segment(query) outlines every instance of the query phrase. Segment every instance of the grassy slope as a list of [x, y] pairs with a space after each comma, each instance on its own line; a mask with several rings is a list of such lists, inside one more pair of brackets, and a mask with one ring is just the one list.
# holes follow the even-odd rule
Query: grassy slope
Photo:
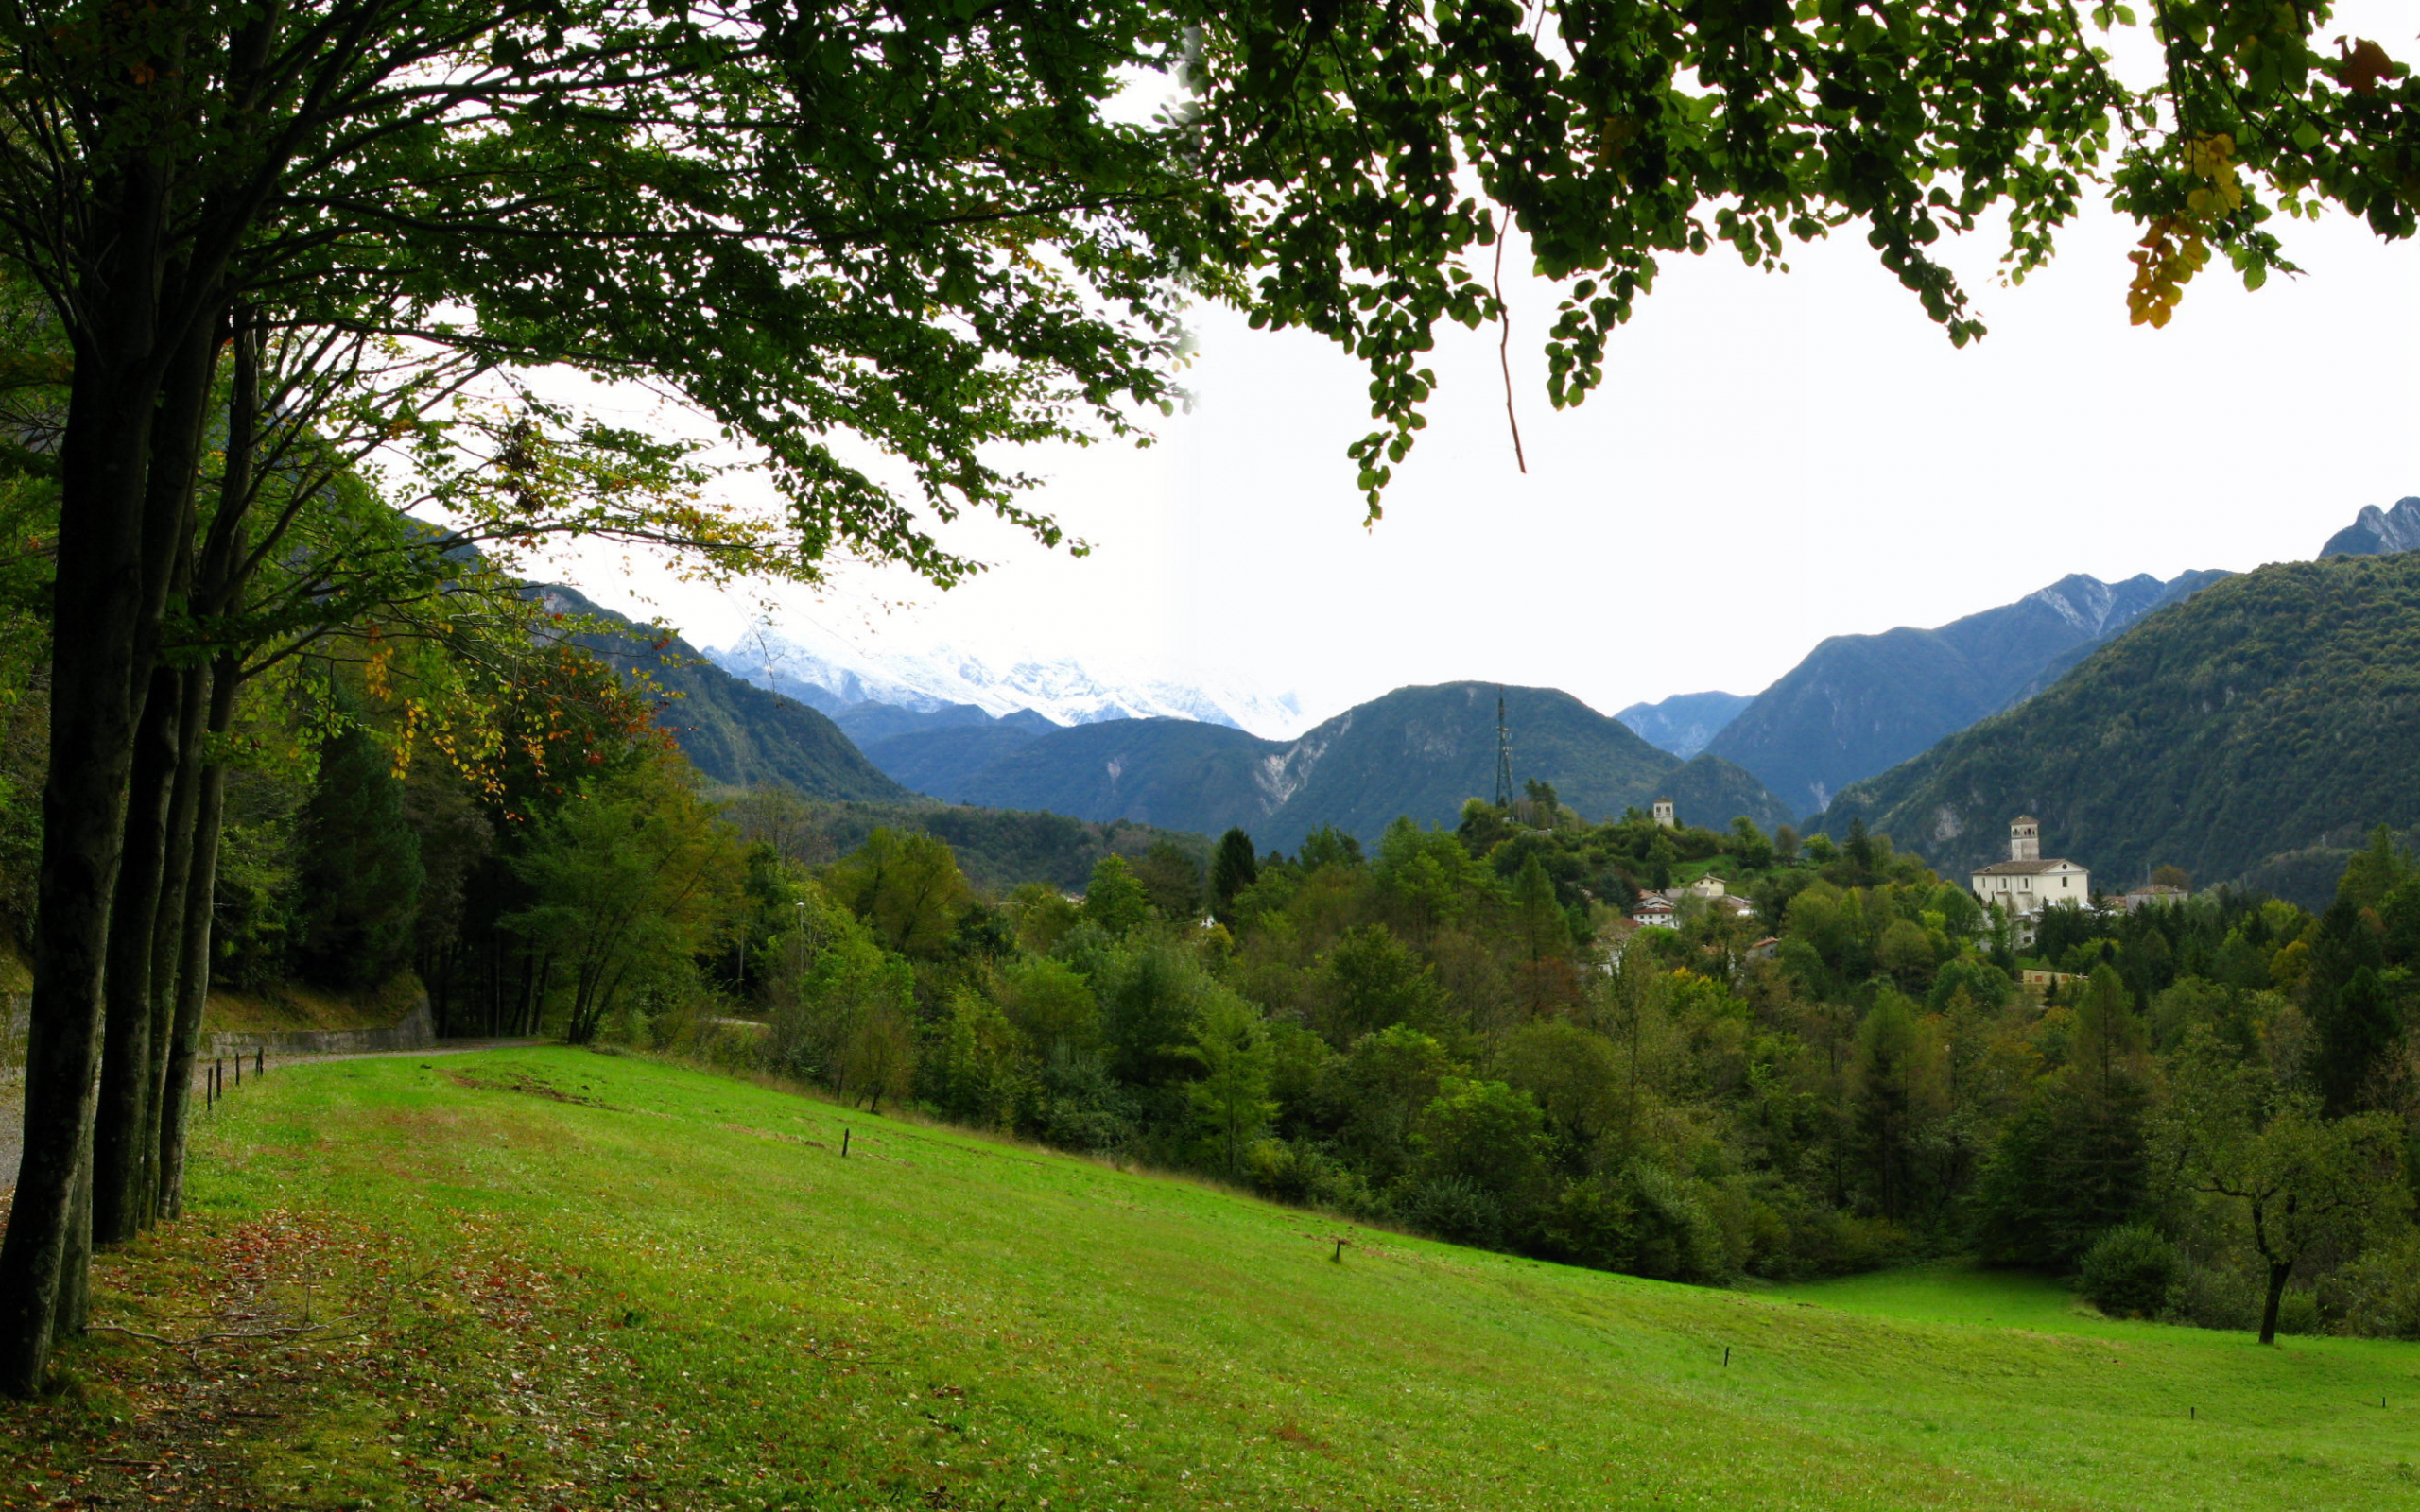
[[[384, 1505], [406, 1485], [404, 1455], [432, 1475], [488, 1469], [502, 1413], [544, 1422], [550, 1393], [588, 1435], [535, 1504], [609, 1500], [602, 1467], [642, 1465], [664, 1505], [1481, 1506], [2342, 1508], [2411, 1504], [2420, 1490], [2420, 1349], [2310, 1339], [2265, 1351], [2240, 1337], [2070, 1318], [2062, 1298], [1941, 1278], [1895, 1294], [1871, 1280], [1763, 1296], [1700, 1291], [1366, 1234], [1335, 1263], [1330, 1222], [1199, 1187], [882, 1120], [730, 1081], [620, 1058], [550, 1050], [329, 1063], [249, 1088], [200, 1138], [200, 1222], [231, 1229], [287, 1209], [383, 1233], [406, 1272], [500, 1243], [553, 1287], [509, 1391], [472, 1353], [390, 1398], [323, 1405], [328, 1430], [259, 1449], [254, 1472]], [[1974, 1322], [1972, 1309], [2005, 1302], [2020, 1328]], [[523, 1076], [602, 1106], [508, 1090]]]

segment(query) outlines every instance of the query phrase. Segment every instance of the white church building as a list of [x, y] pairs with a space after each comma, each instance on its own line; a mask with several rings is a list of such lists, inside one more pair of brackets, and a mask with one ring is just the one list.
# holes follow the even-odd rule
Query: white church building
[[2038, 820], [2022, 815], [2011, 822], [2010, 858], [1976, 869], [1970, 876], [1970, 887], [1979, 902], [1987, 907], [1996, 902], [2017, 925], [2020, 943], [2030, 943], [2034, 933], [2033, 924], [2043, 908], [2063, 902], [2090, 907], [2089, 872], [2081, 864], [2060, 858], [2043, 858], [2040, 853]]

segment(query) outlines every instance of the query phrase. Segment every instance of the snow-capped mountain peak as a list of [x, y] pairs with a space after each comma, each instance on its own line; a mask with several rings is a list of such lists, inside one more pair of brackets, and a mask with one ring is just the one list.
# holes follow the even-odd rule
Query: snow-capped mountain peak
[[815, 627], [788, 633], [762, 626], [734, 645], [706, 652], [725, 671], [827, 712], [873, 701], [928, 713], [950, 704], [971, 704], [994, 716], [1028, 709], [1063, 726], [1133, 717], [1176, 717], [1232, 726], [1271, 738], [1290, 738], [1307, 724], [1294, 694], [1273, 696], [1215, 680], [1181, 680], [1086, 663], [1072, 657], [1027, 658], [997, 663], [980, 654], [942, 642], [920, 650], [888, 646], [873, 651]]

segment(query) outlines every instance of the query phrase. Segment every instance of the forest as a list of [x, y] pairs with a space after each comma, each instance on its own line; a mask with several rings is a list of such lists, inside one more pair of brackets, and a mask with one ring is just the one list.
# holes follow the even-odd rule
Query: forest
[[[1506, 808], [1473, 799], [1452, 831], [1397, 821], [1373, 849], [1328, 830], [1282, 855], [1230, 831], [1207, 856], [1165, 836], [1140, 854], [1102, 853], [1080, 895], [1045, 882], [977, 886], [940, 833], [889, 824], [800, 844], [801, 802], [779, 792], [708, 789], [614, 675], [566, 661], [543, 689], [549, 748], [580, 752], [567, 774], [536, 759], [470, 775], [424, 751], [401, 753], [402, 724], [332, 663], [320, 686], [348, 714], [306, 760], [262, 765], [230, 786], [217, 972], [232, 987], [293, 977], [338, 990], [417, 971], [448, 1033], [545, 1035], [805, 1082], [855, 1107], [899, 1108], [1120, 1162], [1181, 1171], [1354, 1220], [1585, 1266], [1711, 1285], [1843, 1274], [1954, 1253], [2069, 1276], [2105, 1311], [2227, 1328], [2420, 1337], [2420, 1236], [2411, 1224], [2420, 1062], [2410, 1009], [2420, 940], [2420, 867], [2383, 832], [2348, 867], [2324, 913], [2225, 888], [2135, 911], [2053, 908], [2032, 941], [1879, 835], [1660, 827], [1641, 814], [1589, 825], [1541, 782]], [[1625, 914], [1643, 888], [1679, 893], [1677, 928], [1632, 928]], [[1710, 877], [1746, 910], [1689, 888]]]

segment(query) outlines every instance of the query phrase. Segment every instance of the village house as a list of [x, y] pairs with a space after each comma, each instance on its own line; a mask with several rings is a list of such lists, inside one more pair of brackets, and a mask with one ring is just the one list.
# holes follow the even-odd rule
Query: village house
[[2118, 900], [2119, 905], [2129, 913], [2147, 905], [2163, 905], [2183, 902], [2191, 896], [2187, 889], [2163, 884], [2148, 884], [2144, 886], [2123, 893]]
[[2039, 821], [2030, 816], [2020, 816], [2011, 823], [2010, 858], [1976, 869], [1970, 876], [1970, 889], [1986, 909], [1996, 902], [2016, 925], [2020, 944], [2031, 944], [2038, 917], [2044, 908], [2064, 902], [2081, 907], [2091, 906], [2088, 870], [2079, 863], [2062, 858], [2042, 858], [2039, 846]]
[[1708, 875], [1684, 886], [1659, 890], [1643, 890], [1628, 916], [1632, 923], [1638, 926], [1679, 927], [1685, 906], [1703, 903], [1713, 911], [1731, 918], [1754, 917], [1755, 908], [1748, 900], [1729, 894], [1723, 880]]
[[1639, 927], [1675, 927], [1678, 922], [1678, 908], [1671, 899], [1659, 892], [1648, 891], [1642, 893], [1630, 911], [1629, 917], [1633, 924]]

